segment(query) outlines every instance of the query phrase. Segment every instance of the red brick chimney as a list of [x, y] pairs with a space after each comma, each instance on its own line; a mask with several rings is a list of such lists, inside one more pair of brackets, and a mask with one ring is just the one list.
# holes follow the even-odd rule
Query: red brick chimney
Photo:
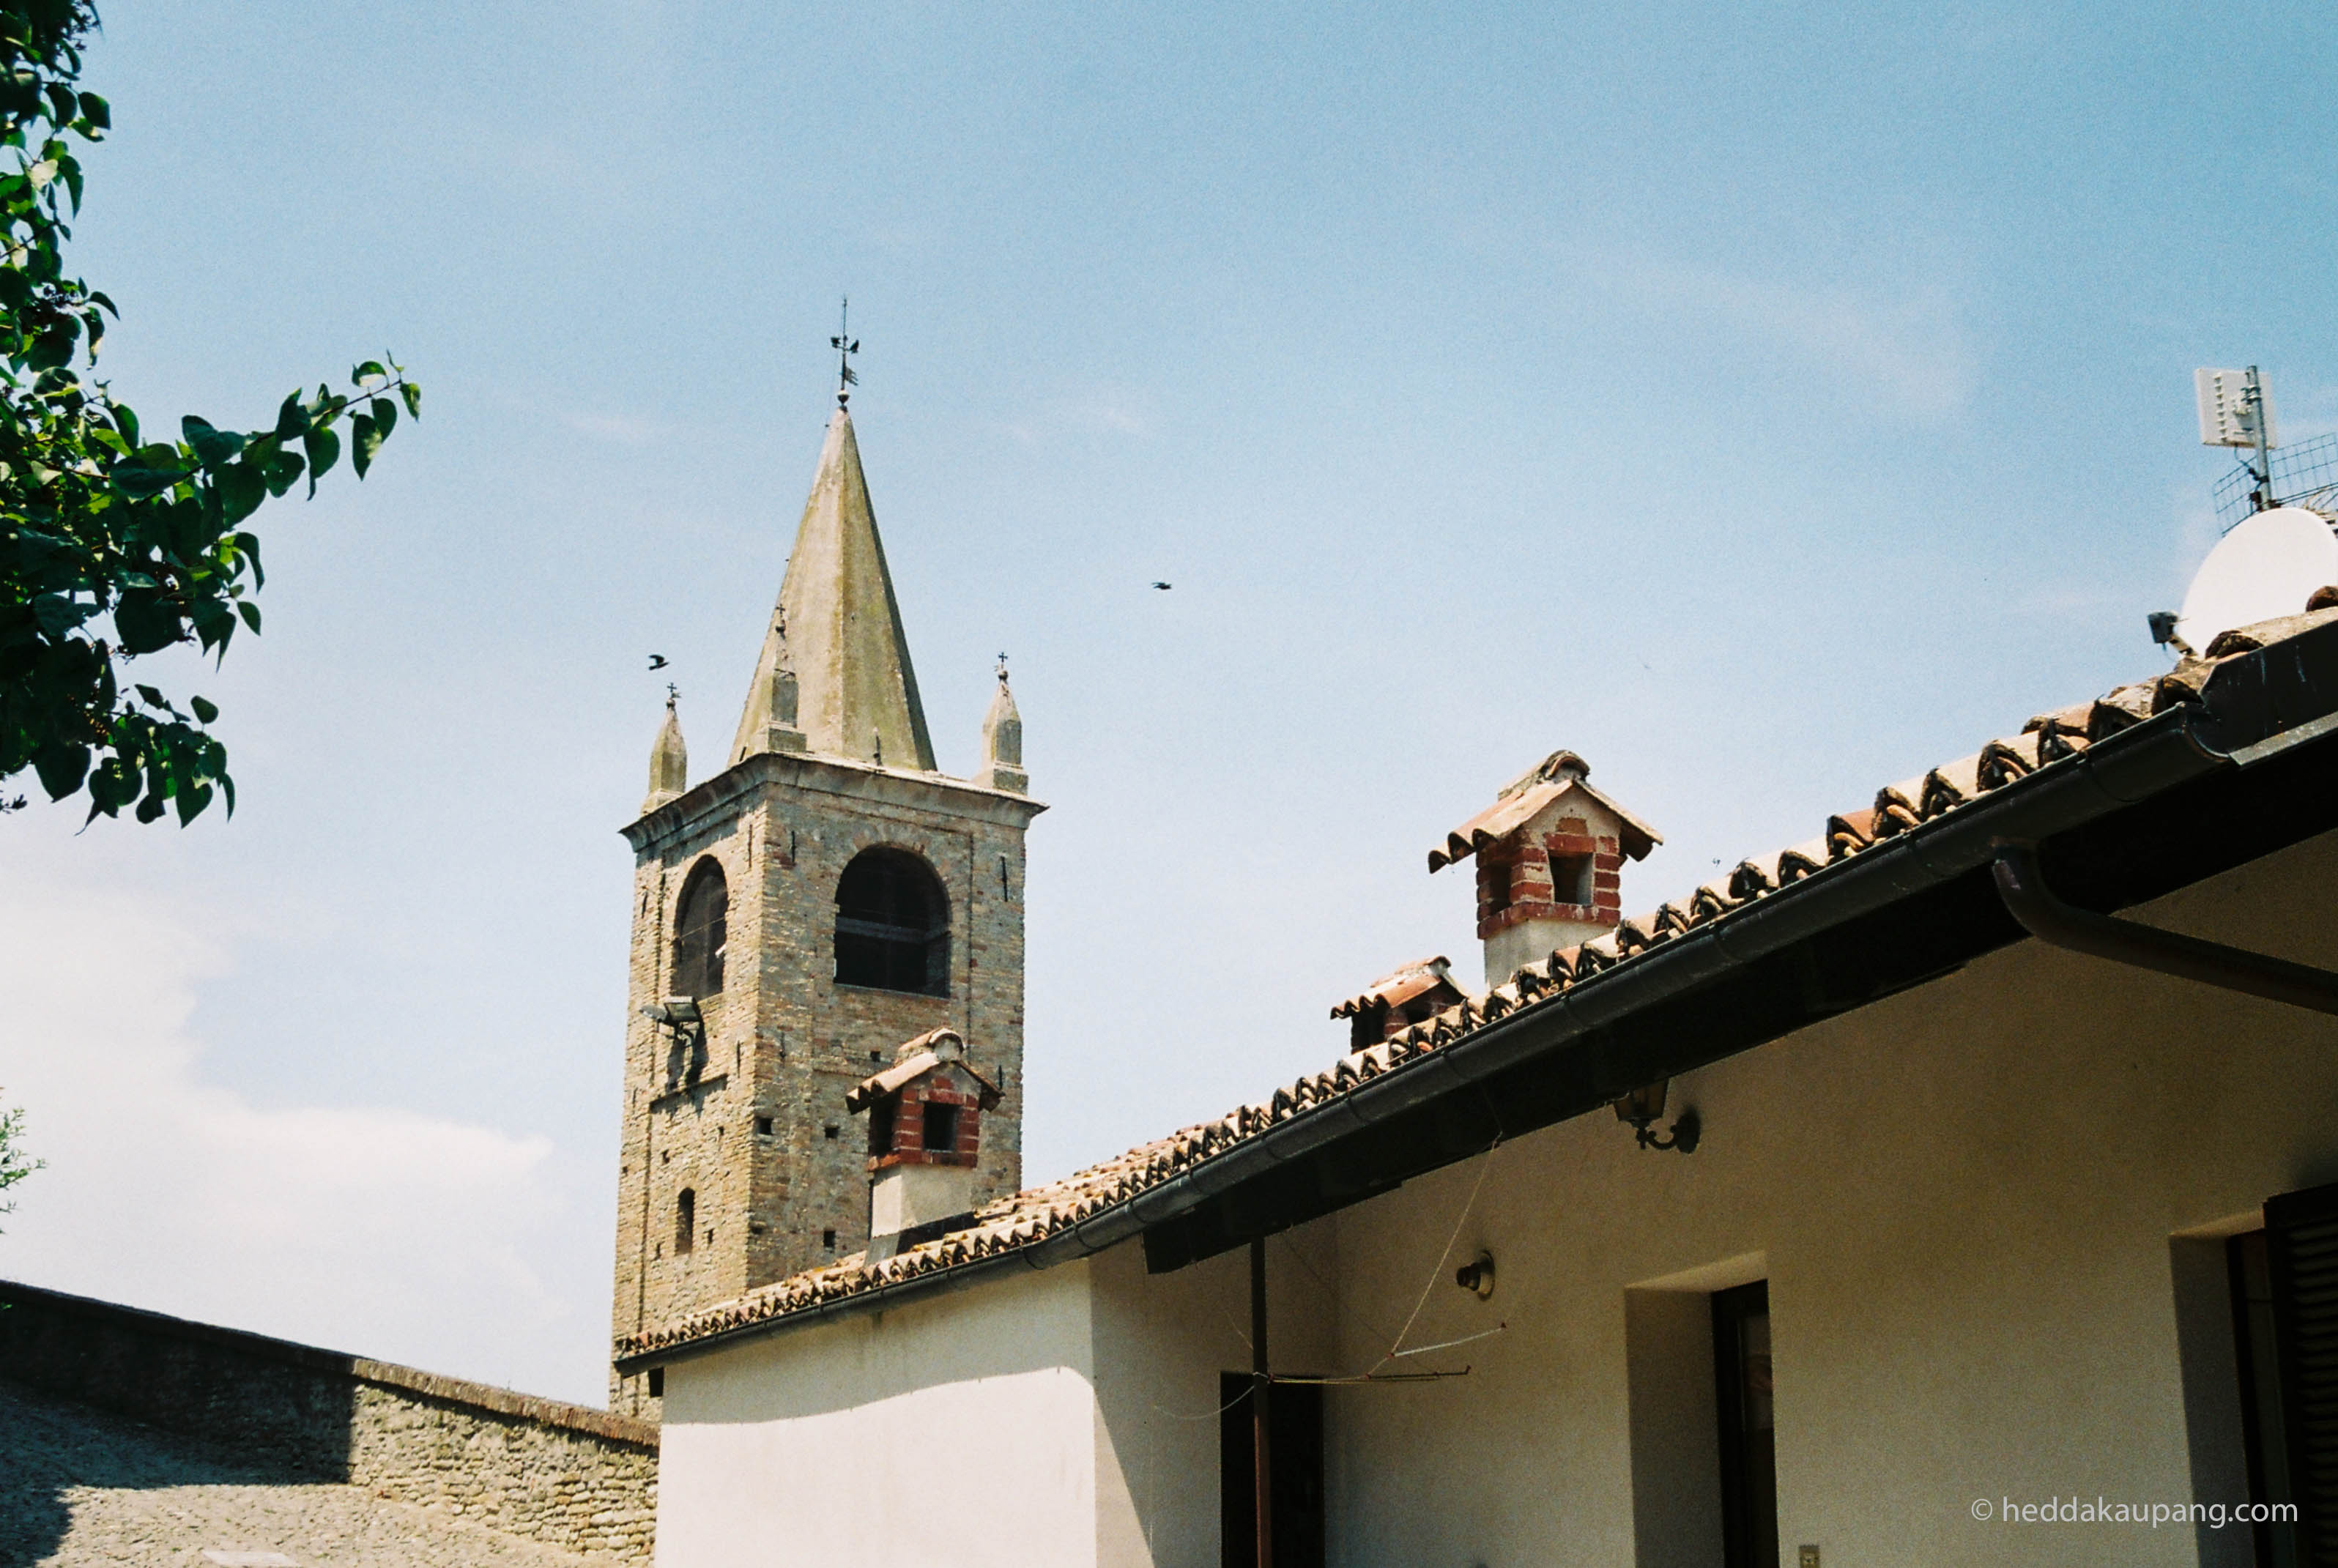
[[940, 1028], [900, 1045], [894, 1066], [859, 1083], [847, 1096], [848, 1111], [869, 1113], [869, 1161], [871, 1201], [869, 1257], [874, 1261], [962, 1228], [971, 1219], [981, 1112], [999, 1104], [1000, 1091], [966, 1062], [964, 1042], [955, 1032]]
[[1653, 828], [1586, 784], [1588, 765], [1571, 751], [1560, 750], [1505, 789], [1492, 806], [1456, 829], [1428, 858], [1431, 873], [1474, 855], [1478, 860], [1478, 933], [1486, 951], [1485, 979], [1489, 989], [1556, 949], [1580, 945], [1615, 927], [1620, 919], [1620, 875], [1625, 860], [1644, 858], [1661, 839]]

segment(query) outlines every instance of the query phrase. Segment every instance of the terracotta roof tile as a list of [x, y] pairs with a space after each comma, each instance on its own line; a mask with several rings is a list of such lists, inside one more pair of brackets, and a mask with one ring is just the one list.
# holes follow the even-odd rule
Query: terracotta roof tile
[[[1822, 836], [1772, 855], [1744, 859], [1726, 877], [1648, 915], [1622, 921], [1615, 931], [1528, 965], [1484, 996], [1472, 997], [1216, 1120], [1190, 1126], [1053, 1183], [1016, 1193], [977, 1212], [972, 1226], [875, 1263], [857, 1255], [615, 1342], [621, 1357], [654, 1353], [750, 1325], [782, 1319], [816, 1307], [1027, 1246], [1158, 1185], [1271, 1128], [1448, 1046], [1488, 1023], [1565, 991], [1683, 933], [1730, 914], [1920, 823], [1951, 813], [2030, 774], [2080, 755], [2091, 743], [2174, 703], [2196, 701], [2214, 660], [2188, 660], [2166, 677], [2121, 687], [2097, 700], [2033, 717], [2019, 735], [1991, 740], [1977, 752], [1881, 790], [1871, 808], [1830, 816]], [[2267, 641], [2338, 616], [2334, 609], [2250, 630]], [[2234, 637], [2224, 657], [2262, 645]]]

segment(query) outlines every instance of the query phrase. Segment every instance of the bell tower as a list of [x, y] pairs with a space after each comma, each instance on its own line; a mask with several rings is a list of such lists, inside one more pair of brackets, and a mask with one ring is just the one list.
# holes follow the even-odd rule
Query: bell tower
[[[673, 704], [653, 750], [650, 796], [624, 834], [635, 858], [613, 1323], [626, 1335], [861, 1250], [869, 1240], [868, 1150], [847, 1100], [907, 1040], [948, 1032], [997, 1101], [986, 1110], [971, 1187], [976, 1206], [1021, 1185], [1024, 831], [1044, 807], [1028, 797], [1019, 722], [1002, 667], [973, 781], [938, 772], [850, 420], [840, 397], [736, 733], [722, 770], [693, 786]], [[656, 1419], [662, 1377], [612, 1373], [612, 1410]]]

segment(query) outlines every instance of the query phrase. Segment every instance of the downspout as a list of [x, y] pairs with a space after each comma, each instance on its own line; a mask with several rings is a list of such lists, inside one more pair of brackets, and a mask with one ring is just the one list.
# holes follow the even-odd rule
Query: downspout
[[2049, 945], [2326, 1014], [2338, 1014], [2338, 974], [2071, 906], [2062, 902], [2046, 886], [2032, 848], [2007, 842], [1997, 848], [1993, 862], [1993, 877], [2008, 910], [2030, 935]]
[[1252, 1367], [1251, 1392], [1253, 1454], [1254, 1568], [1272, 1568], [1274, 1563], [1270, 1405], [1272, 1381], [1268, 1357], [1267, 1280], [1265, 1240], [1252, 1239], [1249, 1251]]

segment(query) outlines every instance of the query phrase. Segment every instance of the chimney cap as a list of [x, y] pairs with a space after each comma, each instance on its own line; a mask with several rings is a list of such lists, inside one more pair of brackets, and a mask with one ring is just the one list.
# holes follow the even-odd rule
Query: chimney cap
[[1429, 851], [1428, 865], [1432, 873], [1463, 859], [1510, 835], [1569, 792], [1580, 792], [1615, 816], [1620, 824], [1619, 846], [1628, 858], [1643, 859], [1663, 839], [1654, 828], [1587, 783], [1588, 764], [1577, 754], [1564, 749], [1555, 751], [1501, 791], [1495, 803], [1449, 833], [1443, 843]]
[[860, 1083], [847, 1094], [847, 1111], [858, 1114], [880, 1100], [898, 1095], [906, 1086], [936, 1070], [948, 1065], [964, 1073], [977, 1084], [978, 1102], [983, 1110], [994, 1109], [1003, 1097], [1000, 1089], [965, 1059], [963, 1040], [955, 1031], [940, 1028], [903, 1044], [898, 1050], [895, 1065]]

